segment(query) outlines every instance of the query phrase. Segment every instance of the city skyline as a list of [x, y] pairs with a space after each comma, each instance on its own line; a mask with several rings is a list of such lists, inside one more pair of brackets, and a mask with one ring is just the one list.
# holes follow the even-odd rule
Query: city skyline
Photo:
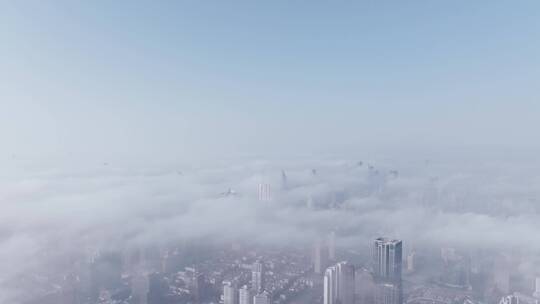
[[338, 3], [317, 1], [68, 1], [3, 1], [0, 5], [0, 304], [540, 304], [540, 217], [540, 142], [534, 137], [540, 126], [540, 96], [537, 89], [540, 76], [540, 1], [359, 1]]

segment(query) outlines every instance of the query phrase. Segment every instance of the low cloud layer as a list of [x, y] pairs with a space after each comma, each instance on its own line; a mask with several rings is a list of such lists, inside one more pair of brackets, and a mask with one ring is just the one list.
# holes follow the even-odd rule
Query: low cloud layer
[[[138, 169], [105, 164], [91, 168], [65, 169], [28, 169], [16, 175], [7, 174], [0, 180], [0, 260], [0, 288], [5, 300], [20, 291], [18, 283], [12, 280], [23, 273], [46, 271], [61, 257], [69, 256], [71, 252], [88, 253], [102, 249], [115, 249], [174, 241], [203, 239], [224, 242], [247, 239], [255, 243], [280, 245], [294, 243], [307, 245], [331, 230], [337, 230], [338, 246], [355, 250], [368, 246], [368, 240], [381, 234], [403, 239], [407, 247], [426, 243], [441, 246], [472, 246], [476, 248], [519, 248], [534, 252], [540, 251], [540, 239], [535, 232], [540, 230], [540, 178], [535, 167], [529, 164], [473, 164], [416, 162], [412, 163], [386, 162], [368, 163], [349, 160], [306, 160], [275, 163], [266, 161], [233, 162], [214, 166], [187, 167], [176, 165]], [[272, 201], [260, 202], [257, 198], [258, 183], [270, 183]], [[282, 178], [282, 169], [286, 175], [286, 184]]]

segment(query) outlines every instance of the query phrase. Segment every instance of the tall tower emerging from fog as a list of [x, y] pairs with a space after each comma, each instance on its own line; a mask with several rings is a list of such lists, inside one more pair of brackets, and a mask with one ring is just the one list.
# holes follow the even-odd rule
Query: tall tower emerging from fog
[[393, 240], [385, 238], [378, 238], [374, 241], [373, 254], [373, 258], [374, 276], [378, 279], [390, 282], [394, 282], [398, 281], [401, 282], [402, 262], [402, 240]]
[[313, 260], [314, 272], [318, 274], [323, 274], [323, 273], [325, 269], [328, 265], [328, 250], [325, 245], [323, 241], [319, 238], [315, 243], [313, 250]]
[[252, 265], [252, 278], [251, 282], [252, 284], [252, 288], [255, 292], [259, 292], [263, 290], [264, 286], [264, 267], [262, 263], [258, 261]]
[[335, 266], [334, 266], [327, 268], [324, 275], [324, 279], [323, 283], [324, 289], [323, 300], [323, 304], [334, 304], [336, 303], [337, 293], [337, 270]]
[[329, 260], [334, 261], [336, 260], [336, 256], [335, 251], [336, 253], [335, 244], [335, 240], [336, 236], [334, 231], [333, 231], [329, 234], [328, 239], [328, 256]]
[[401, 280], [402, 270], [402, 241], [384, 238], [377, 238], [374, 242], [372, 254], [373, 258], [373, 268], [375, 281], [377, 285], [375, 296], [375, 304], [402, 304], [402, 284]]
[[416, 253], [413, 251], [407, 255], [406, 262], [407, 265], [406, 266], [407, 272], [413, 272], [415, 271], [415, 267]]
[[341, 262], [336, 265], [337, 267], [337, 279], [338, 277], [337, 290], [338, 292], [337, 297], [340, 304], [354, 304], [355, 280], [355, 270], [354, 266], [346, 262]]
[[538, 299], [540, 299], [540, 277], [536, 277], [535, 280], [535, 289], [533, 294], [533, 298], [534, 297]]
[[270, 184], [267, 184], [261, 183], [259, 184], [258, 185], [258, 200], [261, 201], [269, 201], [271, 200], [270, 191]]
[[346, 262], [341, 262], [326, 269], [324, 277], [324, 292], [323, 296], [324, 304], [354, 304], [355, 278], [355, 272], [354, 267]]

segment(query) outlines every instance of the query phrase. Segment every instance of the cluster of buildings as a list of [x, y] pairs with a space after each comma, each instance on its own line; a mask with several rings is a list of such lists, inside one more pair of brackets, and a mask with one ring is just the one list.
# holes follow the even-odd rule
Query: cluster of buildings
[[[221, 298], [221, 303], [226, 304], [256, 304], [287, 303], [292, 298], [296, 296], [306, 289], [312, 287], [313, 285], [309, 277], [311, 275], [309, 259], [305, 256], [298, 254], [292, 254], [288, 256], [281, 253], [273, 253], [268, 252], [264, 257], [264, 261], [260, 259], [251, 264], [247, 270], [244, 264], [242, 271], [233, 275], [229, 275], [223, 282], [223, 290]], [[249, 273], [248, 277], [245, 273]]]
[[268, 292], [264, 290], [264, 266], [260, 261], [256, 261], [252, 266], [250, 288], [246, 285], [238, 289], [238, 282], [224, 281], [223, 284], [223, 304], [270, 304], [270, 296]]
[[[372, 253], [372, 275], [375, 289], [373, 295], [373, 304], [403, 304], [402, 274], [402, 241], [383, 238], [378, 238], [373, 242]], [[324, 291], [324, 304], [353, 304], [357, 302], [356, 298], [367, 299], [357, 294], [356, 289], [357, 284], [355, 276], [355, 267], [347, 262], [340, 262], [327, 268], [324, 274], [324, 281], [323, 285]]]
[[302, 246], [291, 248], [246, 250], [246, 245], [236, 244], [227, 249], [217, 245], [212, 251], [205, 247], [199, 250], [183, 249], [198, 247], [192, 244], [145, 251], [134, 258], [119, 252], [99, 252], [60, 281], [54, 291], [41, 298], [40, 302], [29, 302], [25, 304], [235, 304], [460, 304], [540, 304], [540, 278], [536, 278], [533, 285], [531, 277], [518, 276], [516, 272], [522, 260], [521, 254], [512, 255], [503, 253], [482, 251], [477, 254], [452, 248], [424, 248], [418, 251], [410, 250], [404, 255], [403, 241], [389, 238], [377, 238], [372, 241], [368, 260], [368, 250], [355, 257], [341, 250], [336, 255], [336, 235], [333, 231], [315, 242], [311, 257], [308, 253], [310, 249]]

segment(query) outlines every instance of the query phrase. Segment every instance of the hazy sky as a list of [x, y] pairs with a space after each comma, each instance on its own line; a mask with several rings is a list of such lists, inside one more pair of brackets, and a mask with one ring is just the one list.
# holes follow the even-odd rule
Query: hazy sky
[[0, 132], [3, 158], [79, 155], [138, 157], [190, 157], [198, 155], [218, 155], [263, 154], [272, 152], [305, 153], [362, 149], [368, 147], [431, 147], [438, 150], [450, 146], [501, 147], [527, 150], [539, 147], [534, 135], [540, 128], [540, 2], [533, 1], [147, 1], [3, 1], [0, 5]]

